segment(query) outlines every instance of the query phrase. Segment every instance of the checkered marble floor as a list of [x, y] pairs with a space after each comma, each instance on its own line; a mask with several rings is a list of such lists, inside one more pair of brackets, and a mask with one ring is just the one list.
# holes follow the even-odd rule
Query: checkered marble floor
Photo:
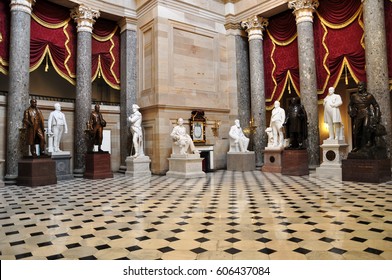
[[118, 259], [171, 260], [176, 259], [207, 260], [250, 259], [271, 260], [282, 259], [317, 260], [332, 259], [392, 259], [392, 182], [380, 184], [345, 182], [308, 176], [284, 176], [275, 173], [218, 171], [197, 179], [178, 179], [156, 176], [134, 179], [117, 173], [113, 179], [95, 180], [76, 179], [69, 181], [62, 181], [55, 185], [36, 187], [5, 186], [0, 188], [0, 259], [99, 259], [103, 260]]

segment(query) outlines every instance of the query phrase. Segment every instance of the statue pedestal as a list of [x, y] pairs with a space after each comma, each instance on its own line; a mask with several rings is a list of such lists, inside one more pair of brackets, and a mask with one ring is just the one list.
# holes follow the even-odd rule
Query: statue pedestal
[[282, 167], [282, 158], [283, 146], [282, 148], [278, 147], [266, 147], [264, 153], [264, 164], [261, 170], [264, 172], [266, 172], [281, 173]]
[[252, 151], [248, 152], [228, 152], [227, 155], [227, 170], [232, 171], [251, 171], [255, 170], [255, 153]]
[[64, 151], [62, 152], [52, 152], [51, 157], [55, 162], [56, 166], [56, 172], [57, 180], [61, 181], [62, 180], [69, 180], [74, 178], [74, 177], [71, 172], [70, 163], [71, 156], [69, 151]]
[[57, 183], [56, 172], [56, 163], [49, 157], [41, 157], [35, 158], [31, 157], [27, 157], [22, 159], [18, 161], [18, 172], [17, 185], [24, 186], [32, 186], [30, 187], [38, 186], [51, 185]]
[[320, 177], [331, 178], [335, 178], [342, 179], [342, 160], [346, 157], [347, 153], [348, 144], [341, 140], [327, 140], [329, 139], [323, 141], [323, 143], [320, 147], [322, 148], [323, 157], [323, 161], [320, 166], [316, 168], [316, 172], [315, 175]]
[[391, 163], [390, 159], [343, 159], [342, 162], [342, 180], [345, 181], [365, 182], [376, 183], [380, 183], [392, 180], [391, 179]]
[[136, 158], [131, 157], [133, 156], [128, 156], [125, 161], [127, 166], [126, 173], [125, 171], [125, 176], [130, 176], [134, 177], [143, 176], [151, 176], [150, 165], [151, 161], [149, 157], [147, 156], [140, 156]]
[[202, 170], [202, 163], [203, 159], [201, 158], [199, 154], [190, 154], [182, 155], [172, 154], [170, 159], [168, 157], [169, 163], [169, 170], [165, 175], [169, 177], [180, 178], [194, 178], [205, 177], [205, 173]]
[[308, 158], [308, 153], [306, 149], [296, 150], [290, 150], [288, 149], [283, 151], [282, 156], [282, 172], [281, 170], [282, 175], [301, 176], [305, 175], [309, 175]]
[[91, 179], [98, 179], [113, 178], [113, 174], [111, 168], [111, 161], [110, 154], [107, 152], [95, 152], [97, 153], [91, 152], [93, 153], [87, 153], [86, 156], [86, 169], [84, 174], [84, 178]]

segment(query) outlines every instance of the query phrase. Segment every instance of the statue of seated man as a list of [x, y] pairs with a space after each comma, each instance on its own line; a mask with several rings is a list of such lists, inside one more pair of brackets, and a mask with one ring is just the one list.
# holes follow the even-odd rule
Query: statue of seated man
[[[179, 154], [184, 155], [189, 154], [187, 153], [199, 154], [199, 152], [195, 147], [192, 138], [187, 134], [186, 129], [183, 124], [183, 119], [179, 118], [177, 122], [177, 126], [174, 127], [170, 135], [172, 139], [174, 144], [178, 146], [180, 149]], [[174, 148], [173, 150], [173, 154], [177, 154]]]
[[234, 125], [231, 128], [229, 132], [230, 140], [230, 148], [229, 152], [248, 152], [249, 138], [247, 138], [244, 134], [240, 125], [240, 122], [237, 118]]

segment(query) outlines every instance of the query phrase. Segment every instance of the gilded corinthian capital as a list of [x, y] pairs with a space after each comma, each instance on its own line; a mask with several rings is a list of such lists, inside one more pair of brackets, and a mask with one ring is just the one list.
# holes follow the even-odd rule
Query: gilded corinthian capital
[[262, 41], [263, 37], [263, 31], [268, 24], [268, 19], [257, 16], [253, 16], [241, 22], [241, 26], [248, 34], [248, 40], [261, 39]]
[[294, 10], [294, 12], [293, 12], [296, 16], [296, 23], [298, 24], [302, 22], [313, 22], [313, 13], [315, 10], [319, 5], [319, 1], [317, 0], [296, 0], [288, 2], [288, 6], [289, 8]]
[[31, 14], [33, 4], [34, 5], [36, 1], [37, 0], [11, 0], [10, 6], [10, 10], [13, 11], [21, 11], [26, 13]]
[[97, 18], [100, 16], [100, 12], [97, 10], [92, 9], [82, 4], [78, 6], [71, 10], [71, 18], [73, 18], [77, 24], [77, 30], [78, 32], [82, 31], [86, 31], [92, 33], [93, 25], [95, 22], [95, 18]]

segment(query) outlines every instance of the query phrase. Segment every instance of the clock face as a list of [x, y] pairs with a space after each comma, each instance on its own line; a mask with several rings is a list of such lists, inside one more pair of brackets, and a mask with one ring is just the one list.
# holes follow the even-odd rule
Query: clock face
[[196, 123], [194, 127], [194, 136], [198, 139], [202, 138], [202, 127], [200, 123]]

